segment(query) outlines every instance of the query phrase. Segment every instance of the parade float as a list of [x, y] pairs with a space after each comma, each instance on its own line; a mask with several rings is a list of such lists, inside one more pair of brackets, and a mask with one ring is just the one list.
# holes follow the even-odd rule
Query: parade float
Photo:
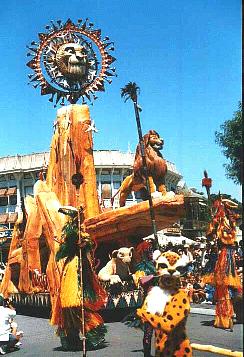
[[[111, 83], [111, 77], [115, 75], [115, 68], [110, 67], [116, 59], [109, 53], [115, 49], [108, 37], [101, 39], [101, 31], [93, 29], [93, 24], [79, 19], [76, 25], [69, 19], [64, 25], [60, 20], [45, 27], [47, 32], [39, 34], [39, 43], [33, 41], [29, 47], [28, 55], [33, 58], [26, 64], [34, 72], [29, 75], [31, 85], [41, 88], [41, 94], [50, 96], [49, 100], [56, 106], [60, 104], [54, 124], [54, 132], [51, 142], [50, 157], [47, 172], [42, 172], [34, 187], [34, 197], [29, 196], [25, 199], [22, 218], [16, 223], [11, 243], [5, 275], [0, 289], [2, 294], [11, 298], [17, 306], [51, 307], [51, 323], [56, 326], [63, 344], [74, 345], [80, 333], [88, 348], [95, 348], [103, 344], [104, 329], [102, 319], [98, 312], [103, 309], [110, 309], [141, 306], [143, 291], [135, 286], [135, 282], [121, 281], [119, 292], [114, 290], [111, 282], [97, 277], [97, 273], [102, 267], [97, 266], [96, 251], [114, 241], [118, 247], [128, 247], [135, 245], [144, 237], [152, 233], [157, 237], [157, 231], [170, 226], [184, 215], [184, 200], [183, 195], [167, 194], [165, 187], [166, 164], [160, 152], [163, 142], [154, 130], [142, 137], [137, 99], [132, 96], [138, 125], [139, 143], [132, 175], [124, 181], [120, 189], [120, 208], [103, 211], [99, 204], [93, 154], [93, 140], [92, 135], [94, 127], [86, 100], [93, 101], [97, 98], [96, 92], [105, 90], [105, 82]], [[140, 190], [144, 195], [144, 201], [129, 207], [124, 206], [125, 199], [131, 190]], [[122, 95], [129, 94], [130, 83]], [[82, 105], [77, 104], [78, 99], [82, 99]], [[71, 103], [65, 106], [65, 102]]]
[[[97, 192], [93, 153], [93, 140], [92, 136], [95, 126], [90, 117], [89, 108], [85, 101], [93, 102], [97, 98], [96, 93], [105, 91], [105, 82], [111, 83], [111, 79], [115, 74], [115, 68], [110, 67], [116, 59], [109, 53], [114, 50], [113, 44], [108, 37], [101, 39], [101, 31], [93, 29], [93, 24], [86, 20], [78, 20], [75, 25], [70, 19], [64, 24], [59, 20], [48, 25], [44, 33], [39, 33], [39, 43], [33, 41], [29, 47], [28, 56], [32, 57], [27, 66], [34, 71], [29, 75], [30, 83], [36, 88], [41, 87], [41, 95], [50, 95], [49, 101], [56, 106], [60, 104], [54, 124], [54, 132], [51, 142], [50, 158], [47, 171], [40, 172], [40, 176], [34, 187], [34, 195], [25, 197], [22, 208], [22, 215], [15, 224], [5, 275], [0, 287], [0, 292], [6, 297], [10, 297], [17, 307], [50, 309], [50, 323], [56, 327], [64, 349], [71, 350], [82, 350], [85, 357], [88, 350], [104, 347], [106, 329], [100, 314], [101, 310], [113, 310], [142, 307], [143, 291], [138, 285], [138, 271], [154, 275], [154, 265], [149, 257], [158, 244], [157, 232], [172, 225], [184, 215], [184, 196], [166, 192], [165, 186], [166, 164], [160, 152], [164, 142], [154, 129], [143, 136], [140, 124], [140, 108], [137, 102], [137, 86], [131, 82], [122, 89], [122, 96], [133, 101], [139, 138], [132, 175], [126, 177], [118, 191], [121, 208], [105, 210], [100, 206]], [[186, 338], [179, 347], [191, 354], [191, 347], [198, 350], [206, 350], [220, 353], [220, 348], [191, 344]], [[132, 190], [139, 191], [144, 201], [129, 207], [125, 206], [126, 198]], [[99, 257], [112, 242], [117, 248], [111, 251], [111, 258], [104, 267], [99, 265]], [[131, 266], [135, 245], [140, 257], [136, 270]], [[153, 238], [149, 242], [142, 239], [153, 233]], [[175, 327], [171, 323], [172, 316], [167, 316], [170, 329]], [[229, 351], [227, 355], [240, 356]], [[81, 99], [82, 105], [76, 103]]]

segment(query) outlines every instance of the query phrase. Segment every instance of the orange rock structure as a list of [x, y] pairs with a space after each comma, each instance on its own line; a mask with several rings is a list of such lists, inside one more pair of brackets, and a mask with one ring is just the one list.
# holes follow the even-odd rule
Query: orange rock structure
[[[99, 243], [104, 243], [110, 240], [118, 239], [119, 240], [136, 234], [137, 238], [142, 238], [152, 233], [152, 226], [149, 211], [149, 201], [144, 201], [129, 207], [122, 207], [112, 211], [104, 212], [96, 216], [86, 219], [85, 222], [87, 232]], [[173, 197], [166, 195], [161, 198], [153, 199], [153, 204], [158, 230], [168, 227], [182, 217], [184, 213], [184, 199], [183, 195], [174, 195]]]
[[[84, 206], [84, 212], [85, 218], [90, 218], [100, 213], [98, 197], [96, 186], [96, 179], [93, 155], [93, 151], [92, 132], [90, 128], [91, 123], [88, 106], [84, 105], [71, 105], [58, 110], [57, 119], [55, 123], [55, 132], [51, 144], [50, 159], [47, 176], [47, 185], [52, 191], [56, 193], [61, 205]], [[79, 195], [79, 203], [77, 200], [76, 190], [71, 181], [72, 175], [79, 172], [84, 176], [84, 183], [81, 185]]]
[[[54, 133], [51, 144], [50, 159], [46, 182], [39, 180], [34, 187], [34, 197], [27, 197], [25, 204], [27, 215], [27, 221], [24, 230], [20, 224], [16, 226], [10, 249], [7, 270], [3, 281], [0, 290], [5, 296], [17, 292], [27, 293], [50, 292], [51, 302], [55, 304], [57, 293], [60, 287], [61, 265], [55, 261], [55, 256], [60, 244], [62, 229], [66, 221], [66, 216], [58, 212], [60, 206], [67, 205], [76, 207], [83, 205], [85, 219], [83, 223], [91, 237], [99, 244], [104, 244], [108, 241], [115, 240], [123, 240], [123, 245], [129, 235], [144, 237], [152, 232], [148, 201], [129, 207], [122, 207], [112, 211], [101, 212], [96, 185], [96, 179], [93, 155], [92, 129], [88, 105], [71, 105], [60, 109], [59, 108], [54, 126]], [[184, 197], [180, 195], [166, 196], [153, 200], [158, 231], [166, 227], [178, 220], [184, 213]], [[73, 174], [82, 174], [83, 182], [78, 191], [72, 183]]]
[[[61, 232], [66, 220], [65, 216], [57, 211], [63, 205], [84, 206], [84, 214], [86, 218], [99, 214], [100, 210], [96, 186], [96, 180], [92, 147], [92, 133], [89, 129], [91, 124], [88, 106], [71, 105], [58, 110], [55, 131], [52, 139], [49, 164], [46, 183], [38, 180], [34, 187], [34, 198], [28, 197], [25, 202], [27, 217], [27, 221], [24, 231], [16, 227], [10, 249], [7, 270], [1, 286], [1, 292], [6, 296], [12, 293], [19, 292], [29, 293], [49, 290], [51, 299], [59, 289], [61, 268], [55, 260], [55, 255], [58, 249], [61, 238]], [[71, 180], [74, 173], [81, 173], [85, 179], [78, 192]], [[41, 284], [33, 285], [33, 276], [37, 274], [45, 274], [48, 279]]]

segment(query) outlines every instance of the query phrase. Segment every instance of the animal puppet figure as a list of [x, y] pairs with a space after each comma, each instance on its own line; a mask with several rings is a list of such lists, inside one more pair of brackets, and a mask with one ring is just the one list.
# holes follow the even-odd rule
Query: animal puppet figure
[[[164, 195], [166, 194], [165, 178], [167, 171], [167, 165], [165, 160], [160, 152], [164, 145], [164, 141], [155, 130], [149, 130], [149, 132], [143, 136], [143, 140], [145, 151], [146, 166], [147, 166], [150, 193], [154, 193], [157, 191]], [[127, 198], [131, 191], [140, 191], [143, 199], [148, 199], [148, 194], [146, 190], [146, 180], [145, 171], [143, 167], [143, 162], [140, 143], [139, 142], [136, 149], [135, 158], [133, 166], [133, 173], [125, 178], [121, 185], [121, 186], [111, 200], [113, 205], [114, 198], [120, 192], [120, 197], [119, 201], [120, 207], [124, 206]]]
[[170, 251], [163, 253], [157, 250], [153, 253], [158, 279], [158, 285], [151, 288], [146, 297], [143, 306], [137, 310], [137, 315], [141, 318], [142, 322], [149, 322], [155, 331], [155, 357], [188, 357], [192, 356], [192, 350], [189, 339], [187, 337], [185, 328], [187, 319], [190, 309], [190, 303], [188, 294], [186, 290], [180, 288], [180, 275], [183, 269], [183, 261], [177, 253]]
[[112, 253], [111, 259], [106, 265], [106, 266], [101, 269], [98, 274], [98, 278], [102, 281], [109, 281], [111, 285], [112, 284], [115, 284], [120, 283], [124, 280], [129, 280], [132, 275], [130, 270], [130, 266], [132, 261], [133, 253], [134, 248], [132, 248], [122, 247], [117, 250], [114, 250]]

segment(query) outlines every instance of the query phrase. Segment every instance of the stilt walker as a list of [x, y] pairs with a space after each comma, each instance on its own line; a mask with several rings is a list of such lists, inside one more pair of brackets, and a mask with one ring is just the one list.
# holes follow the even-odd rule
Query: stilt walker
[[232, 211], [237, 208], [238, 205], [230, 200], [222, 198], [219, 193], [219, 198], [215, 200], [211, 208], [212, 214], [212, 219], [208, 227], [207, 236], [208, 241], [214, 243], [218, 249], [218, 253], [216, 256], [216, 262], [212, 265], [213, 269], [212, 271], [206, 271], [203, 277], [203, 281], [211, 285], [215, 286], [215, 294], [216, 306], [214, 326], [220, 328], [233, 330], [233, 320], [234, 312], [232, 300], [234, 290], [241, 288], [241, 282], [237, 272], [235, 261], [235, 256], [236, 226], [236, 219], [240, 216]]

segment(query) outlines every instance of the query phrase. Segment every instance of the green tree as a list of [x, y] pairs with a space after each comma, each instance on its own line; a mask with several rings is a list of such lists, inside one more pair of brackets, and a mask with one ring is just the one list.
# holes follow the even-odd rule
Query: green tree
[[220, 127], [221, 130], [215, 132], [216, 143], [223, 148], [223, 152], [226, 157], [230, 162], [224, 165], [226, 172], [226, 176], [231, 179], [237, 184], [243, 184], [243, 173], [242, 168], [243, 164], [242, 141], [242, 104], [243, 103], [239, 102], [239, 106], [237, 111], [233, 113], [233, 118], [224, 122]]

